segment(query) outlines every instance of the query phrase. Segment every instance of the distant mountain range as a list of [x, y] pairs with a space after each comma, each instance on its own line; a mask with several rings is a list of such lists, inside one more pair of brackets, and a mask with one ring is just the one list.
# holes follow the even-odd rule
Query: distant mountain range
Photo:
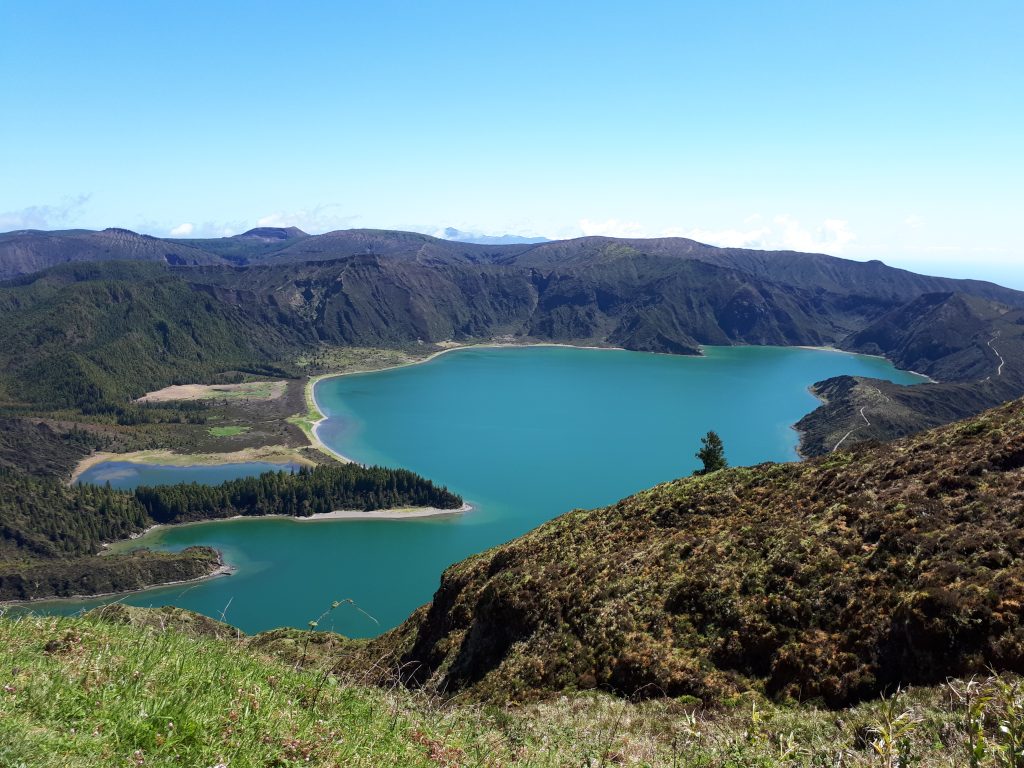
[[[860, 381], [829, 389], [829, 407], [802, 425], [806, 453], [827, 451], [832, 436], [890, 437], [964, 415], [1024, 394], [1024, 293], [986, 282], [923, 276], [874, 261], [864, 263], [815, 254], [718, 248], [682, 238], [634, 239], [587, 237], [561, 241], [510, 244], [457, 242], [416, 233], [358, 229], [310, 235], [294, 228], [258, 228], [230, 238], [167, 240], [121, 230], [48, 232], [24, 231], [0, 234], [0, 275], [14, 279], [0, 285], [0, 394], [10, 402], [50, 402], [62, 388], [64, 405], [117, 400], [178, 378], [239, 366], [284, 369], [297, 352], [324, 344], [383, 346], [493, 339], [611, 345], [636, 350], [696, 354], [703, 344], [824, 345], [889, 357], [898, 365], [932, 376], [942, 384], [898, 389], [903, 400], [877, 398], [892, 386]], [[865, 425], [858, 412], [872, 397], [888, 416]], [[61, 370], [63, 383], [40, 387], [41, 374]]]
[[530, 244], [548, 242], [548, 238], [540, 237], [526, 237], [508, 234], [495, 236], [483, 235], [476, 233], [464, 232], [448, 226], [443, 233], [444, 240], [482, 244], [506, 245], [513, 244]]

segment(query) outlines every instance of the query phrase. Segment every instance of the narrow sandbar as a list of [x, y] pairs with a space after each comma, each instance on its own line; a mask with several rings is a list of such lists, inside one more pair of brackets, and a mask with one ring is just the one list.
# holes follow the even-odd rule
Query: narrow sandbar
[[417, 518], [438, 517], [454, 515], [464, 513], [472, 510], [472, 506], [465, 502], [461, 507], [453, 509], [443, 509], [430, 507], [372, 510], [340, 510], [303, 517], [287, 516], [298, 522], [311, 522], [335, 520], [403, 520]]
[[339, 510], [307, 516], [299, 516], [275, 514], [263, 515], [237, 515], [228, 517], [168, 524], [154, 524], [139, 532], [130, 535], [126, 538], [103, 544], [103, 554], [121, 553], [135, 548], [132, 543], [159, 529], [189, 527], [221, 522], [252, 521], [268, 519], [292, 520], [299, 523], [322, 522], [383, 520], [396, 521], [452, 516], [472, 511], [473, 507], [465, 502], [461, 507], [453, 509], [443, 509], [430, 507], [371, 510]]

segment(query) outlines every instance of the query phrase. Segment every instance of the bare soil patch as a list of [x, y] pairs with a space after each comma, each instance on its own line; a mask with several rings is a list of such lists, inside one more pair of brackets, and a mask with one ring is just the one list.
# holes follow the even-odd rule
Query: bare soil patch
[[277, 399], [284, 394], [287, 384], [286, 380], [249, 382], [233, 384], [199, 384], [173, 385], [147, 394], [137, 400], [137, 402], [158, 402], [213, 399], [246, 399], [269, 400]]

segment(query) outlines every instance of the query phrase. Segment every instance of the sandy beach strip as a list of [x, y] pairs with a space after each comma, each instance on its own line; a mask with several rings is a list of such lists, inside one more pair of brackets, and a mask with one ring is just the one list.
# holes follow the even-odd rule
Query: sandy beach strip
[[473, 510], [471, 505], [464, 503], [461, 507], [454, 509], [443, 509], [430, 507], [374, 510], [341, 510], [316, 514], [307, 517], [283, 516], [277, 517], [287, 517], [301, 523], [308, 522], [339, 520], [403, 520], [419, 518], [440, 517], [461, 514]]
[[252, 521], [268, 519], [289, 520], [300, 523], [321, 522], [383, 520], [390, 521], [448, 517], [470, 512], [474, 508], [465, 502], [461, 507], [453, 509], [443, 509], [430, 507], [385, 509], [377, 510], [339, 510], [307, 516], [298, 516], [277, 514], [261, 515], [237, 515], [228, 517], [168, 524], [154, 524], [123, 539], [102, 544], [102, 554], [118, 554], [134, 548], [129, 546], [132, 542], [145, 537], [156, 530], [167, 528], [178, 528], [223, 522]]
[[[794, 348], [837, 353], [858, 356], [875, 358], [884, 360], [892, 365], [895, 370], [908, 373], [921, 377], [926, 380], [920, 383], [940, 383], [939, 381], [926, 374], [909, 369], [904, 369], [900, 368], [891, 360], [887, 356], [867, 353], [849, 351], [830, 346], [822, 346], [794, 345]], [[899, 385], [902, 386], [914, 386], [912, 385]]]

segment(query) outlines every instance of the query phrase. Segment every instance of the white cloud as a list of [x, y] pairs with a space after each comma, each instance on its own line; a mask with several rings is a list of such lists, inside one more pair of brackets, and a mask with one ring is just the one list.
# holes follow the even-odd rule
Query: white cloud
[[[512, 231], [504, 231], [498, 230], [501, 234], [491, 234], [474, 228], [464, 229], [453, 227], [427, 228], [422, 233], [438, 238], [458, 242], [489, 244], [511, 244], [533, 240], [544, 240], [545, 238], [532, 234]], [[410, 231], [422, 231], [414, 228]]]
[[856, 238], [847, 221], [835, 218], [825, 219], [818, 226], [806, 227], [798, 220], [788, 215], [780, 215], [768, 220], [756, 213], [743, 221], [744, 227], [717, 229], [674, 227], [659, 229], [648, 228], [639, 223], [614, 219], [599, 221], [583, 219], [578, 223], [581, 234], [634, 238], [667, 237], [682, 237], [720, 247], [733, 247], [772, 250], [792, 250], [808, 252], [823, 252], [839, 255]]
[[750, 248], [755, 248], [759, 249], [767, 247], [765, 244], [772, 230], [769, 226], [746, 230], [733, 229], [719, 230], [709, 230], [698, 228], [690, 229], [674, 228], [663, 231], [662, 236], [671, 237], [683, 237], [719, 247]]
[[71, 222], [78, 216], [90, 197], [89, 195], [79, 195], [74, 197], [66, 197], [58, 205], [42, 205], [30, 206], [16, 211], [0, 212], [0, 231], [11, 231], [25, 229], [53, 229]]
[[275, 227], [290, 226], [291, 215], [279, 213], [273, 213], [259, 218], [256, 223], [258, 227]]
[[170, 235], [177, 237], [187, 237], [193, 233], [195, 226], [191, 223], [183, 223], [170, 230]]
[[904, 219], [904, 224], [911, 229], [920, 229], [924, 227], [925, 221], [920, 215], [911, 215]]
[[847, 221], [838, 219], [827, 219], [814, 230], [807, 229], [797, 220], [787, 215], [775, 216], [774, 222], [778, 229], [772, 232], [773, 245], [768, 247], [808, 252], [826, 252], [832, 254], [840, 254], [856, 237], [849, 229]]
[[343, 215], [339, 204], [323, 204], [310, 209], [301, 209], [287, 212], [283, 211], [274, 212], [260, 217], [255, 224], [259, 227], [289, 227], [294, 226], [309, 233], [316, 234], [339, 229], [349, 228], [355, 220], [360, 218], [356, 215]]
[[645, 230], [639, 223], [621, 221], [617, 219], [608, 219], [604, 221], [593, 221], [589, 219], [581, 219], [579, 223], [579, 228], [585, 236], [601, 236], [626, 238], [647, 237]]
[[837, 254], [843, 252], [848, 244], [854, 242], [857, 238], [855, 234], [849, 229], [849, 223], [845, 220], [833, 219], [828, 219], [823, 224], [819, 232], [823, 237], [822, 241], [832, 254]]

